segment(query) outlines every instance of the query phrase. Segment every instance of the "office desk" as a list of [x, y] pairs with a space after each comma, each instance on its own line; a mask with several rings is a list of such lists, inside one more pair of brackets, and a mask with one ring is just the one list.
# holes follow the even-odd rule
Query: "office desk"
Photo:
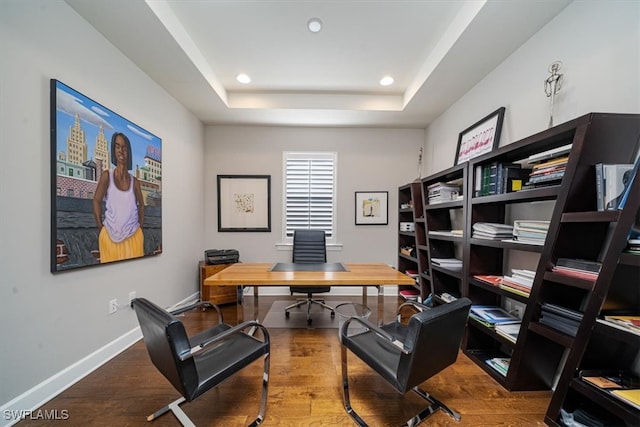
[[254, 286], [254, 318], [258, 318], [258, 286], [293, 286], [297, 285], [310, 286], [363, 286], [363, 304], [366, 305], [367, 293], [367, 286], [376, 286], [378, 290], [378, 321], [381, 322], [383, 318], [383, 285], [414, 285], [416, 280], [383, 263], [350, 263], [344, 264], [349, 271], [270, 271], [275, 263], [236, 263], [204, 280], [205, 286], [237, 285], [237, 305], [238, 323], [243, 322], [243, 286]]

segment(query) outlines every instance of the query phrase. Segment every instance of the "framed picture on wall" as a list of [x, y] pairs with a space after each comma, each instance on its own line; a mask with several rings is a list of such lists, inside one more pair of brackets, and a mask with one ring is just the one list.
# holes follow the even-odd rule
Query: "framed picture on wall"
[[155, 135], [59, 81], [52, 78], [50, 82], [51, 178], [51, 271], [55, 273], [68, 270], [155, 255], [162, 254], [162, 140]]
[[270, 194], [270, 175], [217, 175], [218, 232], [271, 232]]
[[505, 111], [505, 107], [501, 107], [490, 114], [461, 132], [459, 135], [454, 166], [484, 154], [492, 151], [498, 147]]
[[388, 191], [375, 191], [373, 192], [355, 192], [355, 225], [388, 225]]

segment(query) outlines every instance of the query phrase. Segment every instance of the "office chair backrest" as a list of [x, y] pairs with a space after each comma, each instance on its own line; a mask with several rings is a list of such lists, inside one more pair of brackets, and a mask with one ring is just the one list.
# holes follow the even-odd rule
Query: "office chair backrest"
[[324, 230], [295, 230], [293, 238], [293, 257], [292, 262], [297, 263], [322, 263], [326, 262], [326, 238]]
[[136, 313], [143, 335], [144, 341], [153, 364], [171, 383], [181, 394], [189, 399], [198, 385], [198, 377], [193, 357], [184, 361], [180, 361], [179, 354], [190, 351], [190, 344], [184, 326], [175, 316], [153, 303], [143, 298], [136, 298], [131, 302]]
[[405, 340], [405, 347], [412, 349], [410, 354], [401, 356], [398, 368], [398, 381], [404, 385], [404, 393], [442, 370], [456, 361], [471, 304], [470, 300], [465, 297], [449, 303], [414, 314], [409, 320], [407, 336]]

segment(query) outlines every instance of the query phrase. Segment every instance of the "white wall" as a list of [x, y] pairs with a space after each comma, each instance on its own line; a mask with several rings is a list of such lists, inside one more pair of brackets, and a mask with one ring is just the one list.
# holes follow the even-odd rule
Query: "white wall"
[[572, 3], [428, 127], [426, 133], [427, 175], [452, 166], [459, 132], [501, 106], [507, 107], [499, 146], [511, 143], [547, 128], [549, 117], [549, 101], [544, 92], [544, 82], [549, 76], [548, 67], [553, 61], [562, 60], [564, 79], [554, 110], [554, 123], [559, 124], [590, 112], [638, 113], [640, 109], [640, 1], [579, 0]]
[[[125, 336], [135, 339], [135, 334], [124, 335], [137, 328], [137, 320], [129, 308], [108, 316], [107, 301], [115, 297], [125, 305], [130, 291], [135, 290], [139, 296], [147, 296], [167, 307], [197, 292], [197, 263], [204, 249], [202, 230], [204, 206], [203, 165], [202, 159], [204, 126], [160, 88], [62, 1], [34, 0], [3, 0], [0, 4], [0, 156], [2, 160], [0, 183], [2, 205], [0, 212], [0, 321], [3, 339], [0, 354], [0, 405], [5, 408], [7, 402], [30, 390], [34, 393], [9, 409], [30, 409], [34, 399], [43, 399], [63, 382], [67, 381], [93, 362], [82, 359], [105, 346], [114, 351], [112, 342]], [[163, 254], [159, 256], [53, 275], [50, 271], [50, 192], [49, 81], [56, 78], [163, 139]]]
[[[415, 179], [418, 175], [417, 156], [424, 139], [424, 131], [413, 129], [377, 129], [209, 126], [205, 134], [205, 184], [207, 188], [205, 204], [205, 244], [210, 248], [239, 249], [242, 262], [265, 262], [290, 261], [291, 251], [277, 250], [276, 245], [282, 241], [283, 151], [334, 151], [338, 153], [337, 180], [337, 237], [342, 246], [342, 251], [328, 251], [329, 262], [383, 262], [397, 265], [397, 188]], [[217, 174], [252, 174], [271, 175], [271, 206], [272, 220], [271, 233], [217, 232], [217, 218], [216, 179]], [[354, 226], [355, 191], [389, 191], [389, 224], [385, 226]], [[280, 293], [287, 290], [261, 288], [259, 293]], [[334, 287], [332, 293], [351, 291]]]

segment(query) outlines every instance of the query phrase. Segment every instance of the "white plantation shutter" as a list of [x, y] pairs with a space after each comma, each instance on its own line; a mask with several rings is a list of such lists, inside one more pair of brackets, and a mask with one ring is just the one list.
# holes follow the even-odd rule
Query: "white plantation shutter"
[[285, 203], [284, 209], [285, 215], [285, 240], [292, 239], [294, 229], [319, 229], [325, 231], [328, 241], [334, 237], [335, 180], [337, 153], [317, 153], [307, 152], [303, 153], [285, 152], [284, 157], [285, 179], [284, 185]]

